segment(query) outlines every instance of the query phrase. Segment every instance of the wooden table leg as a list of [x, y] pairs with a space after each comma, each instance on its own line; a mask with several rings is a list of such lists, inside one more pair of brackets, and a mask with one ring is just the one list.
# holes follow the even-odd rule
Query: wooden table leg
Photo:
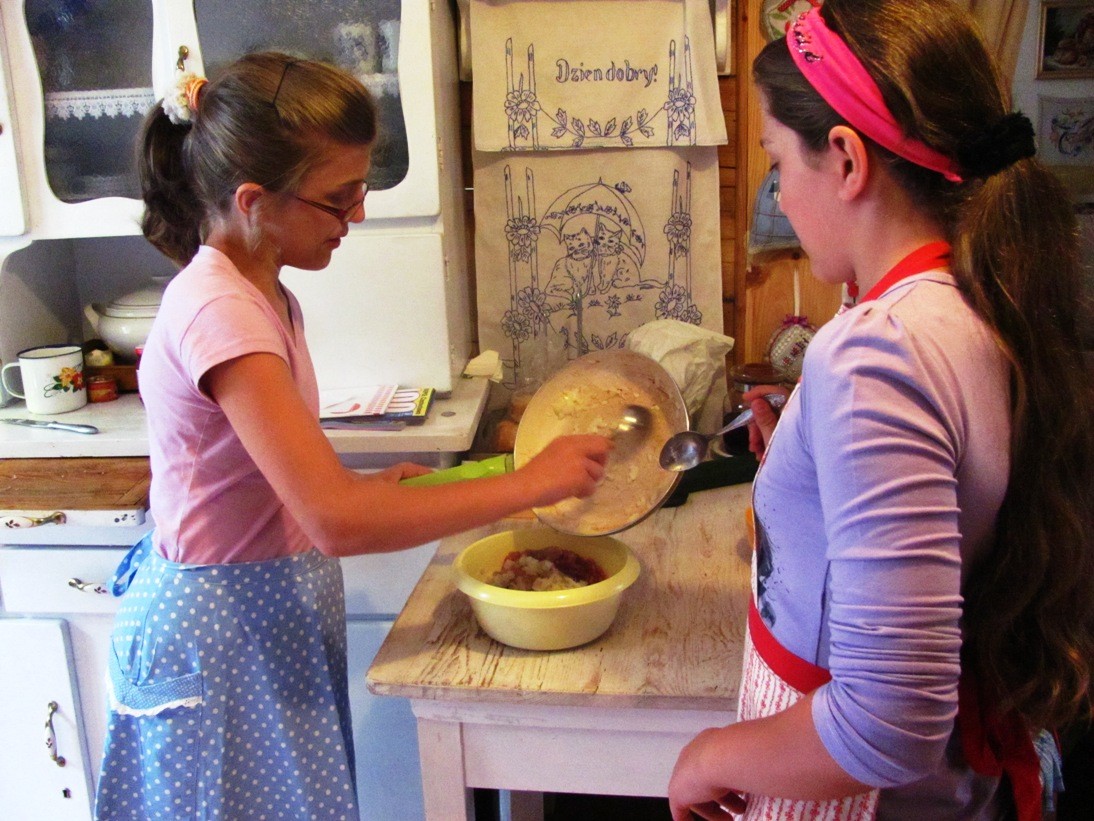
[[418, 718], [417, 723], [426, 821], [474, 821], [475, 815], [473, 793], [466, 785], [463, 761], [462, 732], [460, 723]]

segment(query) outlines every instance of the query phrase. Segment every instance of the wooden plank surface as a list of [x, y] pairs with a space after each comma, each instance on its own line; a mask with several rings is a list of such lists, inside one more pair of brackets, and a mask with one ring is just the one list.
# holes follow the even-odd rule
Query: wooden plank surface
[[808, 258], [799, 251], [788, 251], [759, 260], [749, 260], [747, 249], [755, 196], [770, 166], [769, 160], [760, 145], [762, 125], [759, 95], [751, 80], [751, 62], [767, 42], [761, 31], [762, 0], [742, 0], [738, 4], [736, 52], [738, 56], [737, 141], [736, 231], [735, 310], [736, 343], [733, 354], [737, 364], [765, 360], [768, 341], [786, 315], [792, 314], [794, 309], [793, 274], [795, 268], [799, 269], [801, 289], [800, 311], [818, 328], [828, 321], [839, 307], [841, 295], [840, 287], [823, 283], [812, 277]]
[[476, 539], [503, 529], [535, 525], [511, 521], [444, 539], [376, 657], [367, 677], [372, 692], [423, 699], [514, 702], [554, 705], [732, 710], [736, 707], [749, 585], [750, 546], [746, 537], [745, 512], [749, 504], [751, 484], [692, 493], [684, 506], [660, 511], [618, 536], [635, 552], [643, 569], [637, 582], [624, 593], [619, 612], [610, 630], [598, 640], [571, 650], [542, 652], [514, 649], [491, 640], [478, 628], [466, 596], [455, 588], [450, 565], [459, 551]]
[[102, 510], [136, 508], [147, 508], [151, 476], [148, 458], [142, 457], [91, 458], [0, 459], [0, 510]]

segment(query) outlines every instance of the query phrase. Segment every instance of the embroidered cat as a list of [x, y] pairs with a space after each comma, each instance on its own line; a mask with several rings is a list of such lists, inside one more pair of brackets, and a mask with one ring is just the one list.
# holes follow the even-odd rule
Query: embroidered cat
[[623, 252], [622, 229], [611, 231], [607, 223], [600, 223], [597, 228], [596, 235], [593, 241], [594, 262], [592, 268], [594, 283], [597, 292], [605, 293], [614, 288], [639, 286], [640, 282], [640, 271], [630, 256]]
[[567, 301], [573, 296], [583, 296], [593, 292], [592, 284], [593, 258], [593, 237], [584, 227], [576, 232], [563, 234], [563, 240], [566, 250], [566, 256], [558, 260], [552, 269], [549, 281], [545, 290], [548, 295], [554, 297], [564, 297]]

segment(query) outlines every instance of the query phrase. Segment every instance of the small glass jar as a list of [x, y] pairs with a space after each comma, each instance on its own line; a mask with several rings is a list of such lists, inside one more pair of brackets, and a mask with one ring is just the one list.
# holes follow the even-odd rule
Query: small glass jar
[[116, 380], [112, 377], [97, 375], [88, 378], [86, 383], [89, 402], [96, 403], [112, 401], [118, 399], [118, 390]]

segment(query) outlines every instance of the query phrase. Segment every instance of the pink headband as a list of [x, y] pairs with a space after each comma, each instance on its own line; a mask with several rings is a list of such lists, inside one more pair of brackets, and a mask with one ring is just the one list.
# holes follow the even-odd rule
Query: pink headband
[[953, 160], [918, 140], [907, 137], [888, 109], [877, 85], [841, 38], [829, 29], [821, 16], [819, 7], [814, 7], [800, 15], [791, 27], [786, 38], [791, 55], [802, 74], [827, 103], [849, 123], [878, 144], [906, 160], [939, 173], [952, 182], [962, 182], [958, 167]]

